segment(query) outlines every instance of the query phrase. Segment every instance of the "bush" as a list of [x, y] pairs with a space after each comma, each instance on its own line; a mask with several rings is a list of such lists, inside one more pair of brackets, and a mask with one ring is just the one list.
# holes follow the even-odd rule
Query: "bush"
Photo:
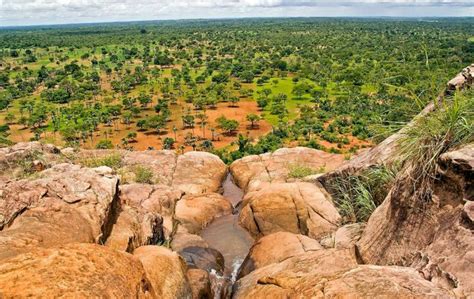
[[363, 222], [367, 221], [370, 216], [377, 206], [382, 203], [391, 187], [399, 168], [389, 168], [382, 166], [369, 169], [364, 171], [358, 175], [349, 175], [332, 179], [327, 184], [327, 188], [331, 194], [338, 209], [345, 223]]
[[112, 149], [113, 147], [113, 145], [111, 141], [109, 140], [101, 140], [97, 143], [96, 148], [97, 149]]
[[135, 180], [137, 183], [152, 184], [154, 183], [153, 178], [153, 174], [152, 170], [146, 167], [140, 166], [136, 166], [133, 171], [135, 175]]
[[402, 164], [407, 168], [412, 168], [411, 173], [411, 177], [418, 187], [428, 186], [434, 178], [436, 171], [436, 164], [440, 155], [455, 147], [474, 141], [474, 93], [472, 90], [461, 94], [456, 94], [452, 100], [446, 100], [439, 105], [436, 110], [425, 116], [415, 119], [413, 124], [404, 130], [398, 144], [398, 157]]

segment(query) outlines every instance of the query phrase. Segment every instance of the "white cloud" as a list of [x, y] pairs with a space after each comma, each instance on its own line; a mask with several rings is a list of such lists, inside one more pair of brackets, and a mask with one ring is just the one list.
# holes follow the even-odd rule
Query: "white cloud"
[[44, 24], [57, 23], [90, 22], [131, 20], [160, 19], [203, 18], [230, 17], [253, 17], [278, 16], [282, 17], [297, 16], [435, 16], [474, 16], [474, 0], [364, 0], [360, 1], [350, 0], [173, 0], [51, 0], [0, 0], [0, 25], [12, 25]]

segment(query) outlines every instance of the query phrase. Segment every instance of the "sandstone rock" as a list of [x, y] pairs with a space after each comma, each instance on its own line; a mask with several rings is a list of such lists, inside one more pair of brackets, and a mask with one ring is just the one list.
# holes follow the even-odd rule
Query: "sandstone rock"
[[351, 224], [347, 224], [339, 228], [332, 234], [327, 236], [320, 240], [320, 244], [325, 248], [336, 248], [340, 249], [345, 248], [352, 248], [359, 240], [362, 234], [365, 227], [365, 223], [355, 223]]
[[471, 65], [462, 70], [459, 74], [449, 81], [447, 85], [447, 93], [452, 93], [457, 90], [462, 90], [471, 86], [474, 84], [474, 64], [471, 64]]
[[149, 298], [156, 297], [151, 282], [147, 277], [140, 261], [128, 254], [109, 249], [107, 247], [91, 244], [69, 244], [58, 248], [38, 249], [19, 255], [0, 264], [0, 298], [23, 298], [27, 297], [44, 298], [55, 298], [59, 297], [72, 298], [97, 298], [101, 297], [118, 298]]
[[135, 184], [128, 184], [120, 186], [120, 191], [121, 193], [120, 198], [122, 205], [127, 205], [135, 209], [140, 214], [145, 214], [149, 213], [154, 214], [160, 214], [163, 219], [164, 238], [169, 239], [173, 229], [173, 218], [175, 211], [176, 203], [182, 196], [182, 192], [165, 185]]
[[117, 250], [132, 252], [136, 248], [145, 245], [155, 245], [164, 240], [163, 225], [163, 219], [159, 214], [150, 212], [144, 213], [140, 213], [128, 206], [123, 205], [109, 237], [108, 237], [105, 245]]
[[243, 227], [255, 236], [267, 235], [276, 232], [285, 231], [297, 234], [302, 234], [307, 235], [313, 238], [320, 238], [329, 233], [336, 230], [340, 220], [340, 216], [336, 209], [327, 197], [326, 193], [322, 191], [316, 186], [310, 183], [298, 182], [300, 183], [273, 183], [258, 190], [247, 193], [244, 199], [242, 211], [239, 220]]
[[187, 272], [187, 277], [190, 283], [192, 294], [192, 299], [206, 299], [215, 298], [211, 288], [211, 284], [209, 274], [208, 272], [200, 269], [189, 269]]
[[209, 273], [213, 270], [222, 275], [224, 271], [224, 258], [220, 252], [215, 249], [211, 248], [207, 248], [195, 246], [190, 246], [192, 247], [187, 247], [180, 250], [179, 253], [184, 259], [189, 268], [195, 268], [204, 270]]
[[248, 274], [256, 269], [266, 266], [273, 263], [277, 263], [294, 256], [310, 251], [321, 250], [322, 248], [318, 241], [302, 235], [285, 232], [278, 232], [263, 237], [256, 242], [251, 248], [249, 253], [242, 264], [238, 275], [238, 279]]
[[187, 247], [199, 247], [206, 248], [209, 246], [208, 245], [202, 237], [198, 235], [180, 232], [177, 232], [173, 237], [173, 239], [171, 243], [171, 248], [175, 251], [179, 252], [180, 251]]
[[81, 150], [71, 155], [68, 155], [70, 159], [79, 162], [99, 160], [108, 157], [116, 157], [120, 158], [120, 166], [123, 168], [122, 173], [123, 176], [129, 178], [132, 182], [135, 179], [133, 171], [138, 165], [152, 171], [154, 182], [165, 185], [171, 185], [173, 173], [176, 167], [177, 156], [174, 151], [162, 150], [133, 151], [121, 150]]
[[289, 258], [282, 262], [268, 265], [252, 272], [238, 281], [234, 287], [233, 298], [331, 298], [335, 297], [354, 298], [372, 298], [376, 297], [385, 298], [423, 298], [427, 297], [448, 298], [454, 294], [437, 287], [432, 283], [424, 279], [413, 269], [401, 267], [386, 267], [362, 265], [357, 264], [354, 251], [346, 249], [340, 250], [331, 249], [312, 251]]
[[38, 247], [52, 247], [57, 245], [77, 242], [88, 243], [92, 243], [96, 241], [92, 228], [85, 218], [76, 210], [72, 208], [60, 205], [56, 208], [43, 208], [41, 207], [28, 210], [15, 220], [10, 227], [0, 232], [0, 260], [4, 260], [22, 253], [26, 253], [31, 251]]
[[201, 230], [218, 217], [231, 214], [232, 212], [232, 205], [222, 195], [215, 193], [206, 194], [195, 196], [191, 196], [189, 195], [185, 196], [177, 203], [176, 208], [175, 218], [180, 224], [186, 228], [189, 233], [199, 234]]
[[428, 279], [443, 287], [454, 289], [459, 295], [468, 297], [474, 295], [472, 267], [468, 266], [474, 257], [474, 237], [472, 233], [472, 223], [466, 213], [473, 199], [472, 182], [473, 173], [472, 162], [474, 158], [474, 146], [470, 144], [461, 149], [443, 155], [440, 159], [438, 178], [426, 193], [415, 192], [409, 181], [410, 171], [400, 176], [382, 205], [377, 208], [370, 218], [358, 246], [363, 261], [367, 263], [408, 265], [416, 268]]
[[155, 298], [191, 298], [191, 289], [187, 280], [186, 273], [186, 266], [178, 254], [164, 247], [156, 246], [144, 246], [136, 249], [133, 254], [136, 257], [141, 261], [147, 277], [155, 293]]
[[9, 181], [0, 186], [1, 191], [0, 204], [0, 228], [5, 228], [0, 233], [0, 246], [5, 249], [2, 256], [10, 256], [30, 250], [32, 246], [42, 246], [47, 247], [64, 244], [70, 242], [105, 242], [110, 233], [116, 215], [118, 178], [111, 176], [101, 176], [93, 170], [70, 164], [58, 164], [41, 173], [41, 178], [34, 180]]
[[135, 166], [141, 166], [151, 170], [154, 175], [154, 179], [157, 183], [165, 185], [171, 185], [174, 171], [175, 171], [176, 165], [177, 156], [174, 151], [170, 151], [164, 150], [160, 151], [152, 150], [147, 151], [123, 151], [123, 159], [122, 161], [125, 166], [131, 169]]
[[329, 153], [313, 149], [300, 147], [294, 148], [283, 148], [271, 153], [261, 154], [263, 155], [248, 156], [238, 160], [231, 164], [230, 169], [236, 183], [239, 187], [247, 191], [251, 191], [257, 189], [262, 183], [269, 182], [284, 182], [288, 180], [288, 174], [293, 166], [302, 166], [310, 168], [316, 171], [324, 170], [325, 171], [333, 170], [344, 162], [343, 156]]
[[219, 190], [227, 172], [227, 166], [215, 155], [204, 152], [188, 152], [178, 157], [176, 168], [174, 172], [172, 186], [186, 193], [186, 194], [197, 195], [207, 193], [216, 192]]

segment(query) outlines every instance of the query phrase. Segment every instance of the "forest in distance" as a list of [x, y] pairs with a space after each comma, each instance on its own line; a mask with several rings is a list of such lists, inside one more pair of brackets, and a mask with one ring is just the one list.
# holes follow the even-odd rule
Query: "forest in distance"
[[385, 19], [325, 18], [285, 18], [279, 19], [249, 19], [169, 21], [0, 28], [0, 144], [4, 146], [17, 142], [36, 140], [57, 145], [87, 148], [120, 148], [133, 150], [158, 149], [173, 149], [177, 151], [202, 150], [217, 154], [227, 163], [250, 154], [259, 154], [287, 146], [304, 146], [349, 156], [362, 148], [372, 146], [401, 127], [442, 91], [447, 81], [474, 60], [474, 18]]

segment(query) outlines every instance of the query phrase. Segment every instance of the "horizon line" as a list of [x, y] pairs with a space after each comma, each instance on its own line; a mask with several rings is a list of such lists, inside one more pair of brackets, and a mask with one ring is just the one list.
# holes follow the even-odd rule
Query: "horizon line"
[[161, 22], [186, 21], [201, 21], [234, 20], [262, 19], [337, 19], [404, 19], [408, 20], [419, 19], [460, 19], [467, 18], [474, 19], [474, 16], [469, 15], [463, 16], [439, 16], [435, 15], [431, 16], [402, 16], [384, 15], [372, 16], [342, 15], [340, 16], [289, 16], [267, 17], [257, 17], [253, 16], [245, 17], [218, 17], [196, 18], [174, 18], [152, 19], [128, 20], [106, 21], [84, 22], [62, 23], [55, 23], [20, 25], [0, 25], [0, 30], [5, 29], [25, 28], [32, 27], [45, 27], [68, 26], [93, 25], [108, 24], [131, 23]]

